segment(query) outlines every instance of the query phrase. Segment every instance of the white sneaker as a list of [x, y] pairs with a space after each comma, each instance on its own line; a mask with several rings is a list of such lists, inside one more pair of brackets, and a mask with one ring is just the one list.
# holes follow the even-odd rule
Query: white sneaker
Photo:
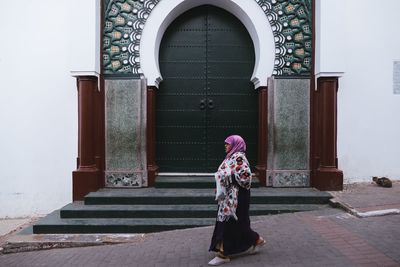
[[251, 255], [255, 254], [259, 252], [259, 247], [258, 247], [254, 245], [250, 247], [247, 251], [248, 254]]
[[251, 246], [247, 251], [247, 253], [251, 255], [254, 254], [258, 253], [261, 247], [265, 245], [266, 243], [266, 242], [263, 238], [259, 238], [261, 239], [258, 244]]
[[212, 260], [208, 262], [208, 265], [215, 266], [230, 262], [230, 259], [228, 258], [223, 258], [216, 256], [216, 257], [212, 259]]

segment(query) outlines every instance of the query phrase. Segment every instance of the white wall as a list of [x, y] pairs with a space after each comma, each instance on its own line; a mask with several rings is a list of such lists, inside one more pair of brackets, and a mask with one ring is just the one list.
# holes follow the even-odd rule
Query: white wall
[[379, 2], [372, 0], [319, 0], [321, 21], [319, 40], [317, 51], [320, 57], [316, 65], [316, 72], [324, 73], [339, 72], [343, 71], [344, 75], [340, 80], [338, 99], [338, 148], [339, 168], [343, 170], [346, 183], [352, 182], [371, 181], [371, 176], [386, 176], [393, 179], [400, 179], [400, 94], [393, 94], [393, 60], [400, 60], [400, 36], [398, 32], [398, 11], [400, 7], [400, 0], [387, 0]]
[[70, 70], [96, 71], [95, 52], [95, 19], [96, 10], [94, 0], [77, 1], [65, 0], [54, 1], [50, 0], [34, 1], [1, 1], [0, 16], [0, 35], [2, 39], [0, 43], [0, 121], [1, 125], [0, 142], [0, 217], [20, 217], [47, 213], [62, 206], [72, 200], [72, 171], [76, 168], [77, 146], [77, 95], [75, 78], [71, 77]]
[[[77, 99], [75, 79], [71, 77], [70, 71], [99, 72], [98, 49], [98, 0], [53, 0], [25, 1], [1, 1], [0, 18], [0, 101], [0, 121], [1, 125], [0, 142], [0, 217], [18, 217], [47, 213], [71, 201], [72, 189], [72, 172], [75, 168], [75, 161], [77, 154]], [[372, 0], [319, 0], [320, 25], [317, 40], [317, 73], [345, 72], [340, 81], [338, 101], [338, 146], [339, 168], [343, 170], [346, 182], [367, 181], [374, 175], [400, 179], [400, 125], [399, 121], [400, 107], [400, 95], [394, 95], [392, 86], [393, 60], [400, 60], [400, 37], [397, 33], [397, 12], [400, 8], [400, 0], [387, 0], [382, 4]]]
[[92, 72], [100, 73], [100, 29], [99, 31], [100, 23], [100, 7], [101, 5], [100, 0], [63, 0], [68, 6], [67, 12], [69, 17], [68, 20], [70, 35], [68, 40], [70, 44], [69, 50], [70, 52], [69, 60], [70, 64], [69, 66], [71, 71], [75, 72], [94, 73]]

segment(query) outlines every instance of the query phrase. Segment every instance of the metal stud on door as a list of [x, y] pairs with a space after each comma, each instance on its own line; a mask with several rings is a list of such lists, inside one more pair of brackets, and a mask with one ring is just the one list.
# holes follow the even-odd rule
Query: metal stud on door
[[231, 14], [219, 8], [212, 6], [202, 6], [188, 11], [182, 15], [169, 26], [162, 40], [160, 50], [160, 69], [164, 80], [160, 85], [157, 98], [157, 162], [161, 172], [214, 172], [224, 156], [223, 141], [229, 134], [239, 134], [244, 137], [248, 145], [248, 156], [252, 164], [256, 164], [257, 112], [257, 95], [250, 80], [254, 65], [254, 50], [252, 42], [245, 28], [238, 19]]

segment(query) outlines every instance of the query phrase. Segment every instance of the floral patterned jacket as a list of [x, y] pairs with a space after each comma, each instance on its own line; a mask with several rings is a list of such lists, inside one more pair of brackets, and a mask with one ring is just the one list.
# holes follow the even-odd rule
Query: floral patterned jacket
[[[236, 152], [229, 158], [224, 160], [219, 167], [217, 172], [215, 174], [215, 178], [217, 186], [216, 199], [219, 205], [217, 220], [222, 222], [227, 221], [231, 218], [237, 219], [236, 213], [236, 209], [238, 204], [238, 195], [239, 189], [237, 185], [246, 189], [249, 190], [251, 186], [251, 178], [252, 180], [251, 172], [247, 158], [243, 152]], [[235, 178], [236, 184], [231, 180]]]

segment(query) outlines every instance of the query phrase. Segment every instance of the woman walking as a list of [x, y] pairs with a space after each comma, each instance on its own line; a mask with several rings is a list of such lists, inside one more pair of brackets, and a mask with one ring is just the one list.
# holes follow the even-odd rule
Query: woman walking
[[219, 265], [230, 261], [230, 256], [245, 253], [253, 254], [257, 252], [260, 247], [265, 244], [265, 240], [250, 228], [249, 207], [250, 202], [251, 172], [248, 161], [245, 155], [246, 147], [245, 141], [238, 135], [231, 135], [225, 141], [225, 148], [226, 156], [215, 174], [216, 184], [216, 199], [218, 202], [218, 211], [217, 218], [209, 250], [216, 252], [216, 257], [207, 264], [212, 265]]

